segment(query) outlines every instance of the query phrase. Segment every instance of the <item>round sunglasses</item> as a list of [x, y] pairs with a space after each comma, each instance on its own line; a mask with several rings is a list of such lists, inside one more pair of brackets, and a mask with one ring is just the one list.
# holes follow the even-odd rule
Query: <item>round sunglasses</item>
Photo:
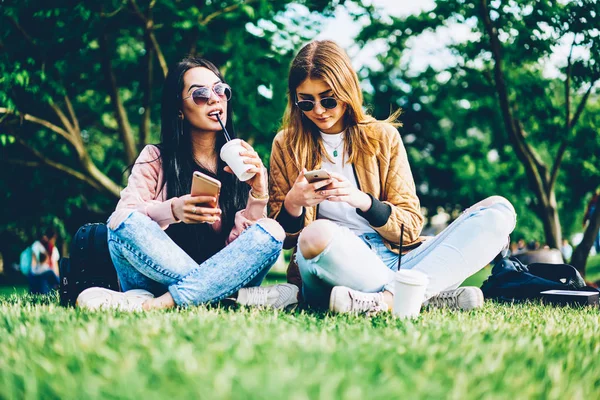
[[206, 87], [200, 87], [194, 90], [191, 95], [182, 99], [185, 100], [191, 98], [196, 105], [200, 106], [206, 104], [212, 95], [211, 91], [218, 96], [221, 100], [228, 101], [231, 99], [232, 93], [232, 89], [228, 84], [224, 83], [216, 83], [212, 88]]
[[[295, 105], [301, 110], [307, 112], [313, 110], [314, 106], [315, 106], [316, 102], [311, 100], [298, 100]], [[328, 109], [332, 109], [336, 108], [338, 104], [336, 99], [332, 97], [324, 97], [319, 102], [323, 108]]]

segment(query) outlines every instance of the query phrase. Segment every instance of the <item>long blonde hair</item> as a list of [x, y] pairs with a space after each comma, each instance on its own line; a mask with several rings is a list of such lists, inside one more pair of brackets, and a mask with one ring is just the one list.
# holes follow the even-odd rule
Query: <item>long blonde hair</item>
[[[343, 118], [346, 131], [345, 136], [345, 151], [349, 154], [348, 163], [354, 163], [358, 154], [375, 155], [379, 138], [368, 134], [364, 127], [379, 121], [363, 111], [363, 98], [357, 75], [351, 65], [350, 59], [342, 48], [332, 41], [326, 40], [311, 42], [303, 47], [292, 62], [290, 69], [288, 81], [288, 102], [284, 116], [282, 130], [298, 168], [306, 167], [309, 171], [321, 163], [323, 154], [331, 161], [325, 150], [319, 131], [315, 124], [303, 115], [302, 111], [296, 106], [296, 88], [308, 78], [322, 80], [330, 86], [336, 98], [347, 105]], [[401, 111], [399, 109], [384, 121], [395, 126], [402, 126], [396, 120]]]

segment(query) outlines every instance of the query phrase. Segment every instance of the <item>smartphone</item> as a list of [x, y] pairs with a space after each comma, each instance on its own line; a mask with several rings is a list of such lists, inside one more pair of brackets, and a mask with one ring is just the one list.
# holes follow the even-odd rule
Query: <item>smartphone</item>
[[208, 206], [215, 208], [218, 206], [218, 197], [220, 193], [221, 185], [220, 181], [198, 171], [194, 171], [191, 189], [191, 195], [194, 196], [204, 195], [205, 196], [212, 196], [216, 198], [216, 202], [207, 203]]
[[331, 176], [327, 170], [323, 169], [319, 169], [317, 170], [308, 171], [304, 174], [306, 178], [309, 183], [313, 183], [332, 178], [331, 177]]

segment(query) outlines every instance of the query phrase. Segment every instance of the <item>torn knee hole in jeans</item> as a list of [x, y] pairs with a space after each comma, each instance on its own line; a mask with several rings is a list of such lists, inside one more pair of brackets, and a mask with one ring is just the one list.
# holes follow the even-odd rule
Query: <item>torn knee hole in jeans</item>
[[310, 259], [306, 259], [302, 254], [300, 249], [298, 248], [296, 253], [295, 254], [296, 259], [296, 263], [298, 263], [297, 258], [299, 253], [302, 258], [303, 258], [305, 262], [312, 263], [318, 263], [321, 258], [325, 256], [330, 252], [332, 245], [333, 240], [332, 242], [331, 242], [327, 245], [323, 251], [314, 257]]
[[115, 231], [119, 229], [123, 226], [127, 219], [128, 219], [137, 211], [132, 209], [122, 209], [114, 212], [109, 218], [107, 222], [107, 226], [110, 230]]

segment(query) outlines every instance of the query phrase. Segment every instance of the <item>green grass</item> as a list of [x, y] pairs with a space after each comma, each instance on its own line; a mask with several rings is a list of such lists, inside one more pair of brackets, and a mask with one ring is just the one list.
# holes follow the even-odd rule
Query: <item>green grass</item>
[[600, 255], [596, 255], [594, 256], [590, 256], [586, 264], [586, 279], [592, 282], [600, 281]]
[[28, 288], [25, 286], [20, 285], [18, 286], [0, 286], [0, 299], [14, 294], [14, 295], [18, 295], [25, 294], [28, 292]]
[[[218, 399], [275, 398], [310, 399], [461, 398], [507, 398], [592, 399], [600, 397], [600, 314], [597, 308], [578, 309], [549, 307], [536, 303], [512, 305], [487, 302], [483, 309], [470, 312], [453, 312], [442, 310], [425, 310], [416, 321], [401, 321], [388, 315], [366, 318], [302, 311], [291, 313], [219, 307], [200, 307], [143, 314], [112, 312], [93, 313], [58, 307], [56, 296], [29, 296], [23, 287], [0, 287], [0, 399], [43, 398], [55, 399], [134, 398], [160, 399], [169, 397]], [[588, 276], [600, 275], [600, 257], [594, 257], [588, 267]], [[489, 273], [489, 267], [464, 283], [479, 286]], [[283, 274], [268, 274], [268, 285], [286, 279]]]
[[318, 399], [459, 398], [510, 398], [591, 399], [600, 397], [600, 318], [598, 309], [578, 309], [546, 307], [539, 304], [505, 305], [490, 303], [478, 311], [454, 313], [442, 310], [427, 310], [416, 321], [400, 321], [388, 315], [371, 318], [340, 316], [302, 311], [291, 313], [215, 307], [201, 307], [143, 314], [112, 312], [93, 313], [58, 307], [55, 297], [34, 297], [14, 294], [0, 299], [0, 399], [43, 398], [79, 399], [86, 398], [187, 398], [228, 399], [265, 398]]

